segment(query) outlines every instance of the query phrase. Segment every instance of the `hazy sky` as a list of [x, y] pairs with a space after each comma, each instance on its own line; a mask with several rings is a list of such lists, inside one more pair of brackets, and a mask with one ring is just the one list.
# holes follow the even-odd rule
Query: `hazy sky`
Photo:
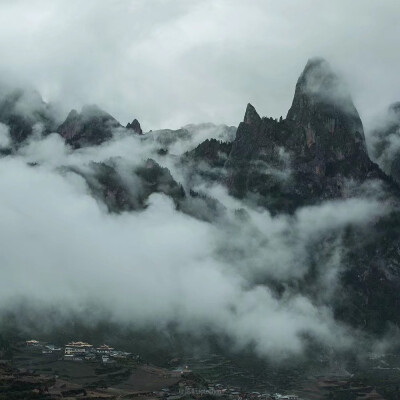
[[176, 128], [188, 123], [209, 121], [237, 125], [242, 118], [247, 102], [252, 102], [262, 115], [278, 117], [286, 114], [291, 102], [296, 81], [308, 58], [317, 55], [327, 58], [347, 79], [357, 106], [368, 127], [371, 116], [395, 100], [400, 100], [400, 54], [398, 50], [400, 4], [399, 0], [338, 0], [334, 1], [312, 0], [245, 0], [0, 0], [0, 71], [4, 77], [28, 81], [41, 91], [46, 100], [61, 102], [65, 110], [87, 103], [97, 103], [124, 123], [137, 116], [146, 130], [164, 127]]

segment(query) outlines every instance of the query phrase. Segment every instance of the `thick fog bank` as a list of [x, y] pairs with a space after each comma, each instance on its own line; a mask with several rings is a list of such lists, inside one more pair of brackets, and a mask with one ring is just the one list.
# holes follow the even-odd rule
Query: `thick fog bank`
[[[57, 134], [44, 138], [34, 137], [13, 156], [0, 158], [0, 220], [1, 266], [0, 297], [1, 311], [6, 312], [26, 302], [46, 324], [61, 324], [72, 315], [82, 315], [89, 325], [105, 319], [111, 323], [147, 328], [162, 329], [172, 323], [181, 331], [197, 335], [212, 333], [230, 338], [237, 349], [252, 346], [259, 355], [280, 359], [303, 354], [307, 336], [327, 347], [343, 350], [350, 348], [361, 336], [354, 330], [335, 320], [329, 303], [333, 295], [339, 289], [338, 275], [347, 267], [342, 262], [342, 238], [345, 227], [368, 228], [368, 224], [389, 211], [391, 207], [378, 198], [379, 188], [369, 187], [360, 196], [299, 209], [294, 215], [271, 215], [268, 211], [258, 209], [229, 196], [223, 187], [200, 179], [196, 186], [223, 205], [221, 214], [209, 223], [179, 211], [170, 198], [162, 194], [151, 195], [144, 210], [110, 214], [103, 203], [94, 197], [85, 180], [76, 170], [91, 171], [91, 161], [116, 160], [120, 173], [128, 175], [124, 183], [134, 192], [140, 190], [140, 184], [128, 177], [129, 168], [138, 165], [150, 157], [169, 167], [174, 177], [185, 187], [185, 173], [173, 154], [157, 155], [155, 142], [117, 131], [113, 140], [100, 146], [72, 151]], [[294, 283], [305, 279], [311, 268], [317, 269], [320, 275], [312, 294], [298, 288]], [[49, 309], [56, 310], [57, 318], [50, 320], [39, 313]], [[286, 288], [282, 296], [268, 282], [279, 282]], [[206, 134], [218, 136], [220, 131], [216, 128]]]

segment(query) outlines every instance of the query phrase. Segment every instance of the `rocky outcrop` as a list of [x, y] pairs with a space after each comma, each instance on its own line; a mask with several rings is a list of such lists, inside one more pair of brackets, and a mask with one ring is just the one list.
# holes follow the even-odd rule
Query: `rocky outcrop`
[[95, 198], [105, 204], [109, 212], [116, 213], [138, 209], [142, 207], [137, 198], [129, 189], [126, 182], [124, 182], [118, 170], [117, 164], [112, 159], [107, 162], [103, 162], [99, 163], [91, 162], [89, 171], [75, 171], [85, 178], [89, 188]]
[[138, 120], [136, 119], [135, 119], [131, 122], [133, 123], [128, 123], [126, 127], [127, 129], [131, 130], [135, 133], [141, 135], [143, 135], [143, 132], [140, 124]]
[[212, 138], [214, 139], [207, 139], [192, 150], [185, 153], [180, 161], [182, 170], [185, 171], [186, 177], [186, 181], [191, 185], [195, 186], [200, 181], [213, 182], [217, 181], [224, 184], [225, 178], [225, 172], [224, 167], [227, 159], [232, 147], [232, 143], [222, 141]]
[[229, 155], [232, 148], [232, 143], [223, 142], [213, 138], [206, 140], [200, 144], [194, 149], [185, 155], [192, 160], [199, 162], [203, 161], [208, 163], [212, 167], [223, 167]]
[[167, 167], [162, 167], [152, 159], [148, 159], [143, 166], [140, 167], [135, 170], [136, 175], [141, 178], [143, 189], [142, 201], [146, 200], [152, 193], [163, 193], [172, 198], [176, 203], [180, 200], [183, 200], [185, 196], [185, 192], [182, 186], [175, 181]]
[[313, 59], [308, 62], [297, 83], [293, 103], [285, 119], [260, 118], [251, 103], [247, 107], [243, 122], [239, 125], [226, 166], [229, 171], [228, 185], [232, 194], [238, 197], [253, 196], [258, 202], [274, 211], [291, 211], [301, 205], [314, 203], [325, 198], [343, 197], [346, 186], [346, 180], [352, 179], [360, 182], [373, 177], [385, 179], [384, 175], [375, 164], [370, 161], [366, 147], [362, 123], [344, 83], [332, 71], [327, 62], [321, 59]]
[[347, 176], [362, 178], [372, 168], [367, 152], [362, 122], [344, 83], [337, 75], [333, 73], [328, 63], [321, 59], [313, 59], [308, 62], [296, 85], [296, 89], [292, 105], [287, 115], [288, 122], [292, 125], [293, 133], [293, 138], [289, 146], [296, 156], [297, 164], [302, 167], [303, 171], [322, 176], [329, 176], [341, 173]]
[[114, 129], [121, 127], [118, 121], [113, 117], [98, 107], [94, 105], [92, 106], [85, 106], [79, 114], [76, 110], [72, 110], [68, 115], [65, 121], [57, 128], [57, 132], [64, 138], [67, 144], [76, 149], [82, 147], [98, 145], [112, 138]]
[[82, 176], [86, 181], [90, 190], [95, 198], [105, 204], [109, 212], [116, 213], [120, 213], [126, 211], [140, 210], [146, 207], [149, 196], [154, 193], [162, 193], [172, 198], [176, 205], [185, 198], [185, 193], [182, 186], [176, 182], [167, 168], [161, 167], [158, 163], [151, 159], [149, 159], [141, 166], [134, 168], [121, 164], [120, 160], [116, 159], [111, 159], [106, 162], [92, 162], [87, 169], [83, 170], [79, 169], [73, 169], [74, 172]]

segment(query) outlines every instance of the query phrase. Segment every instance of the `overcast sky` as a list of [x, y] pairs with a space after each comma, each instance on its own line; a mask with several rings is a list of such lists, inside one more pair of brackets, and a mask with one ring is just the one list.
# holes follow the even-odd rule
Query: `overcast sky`
[[368, 128], [373, 116], [395, 100], [400, 100], [400, 53], [398, 49], [400, 4], [399, 0], [338, 0], [334, 1], [312, 0], [245, 0], [1, 0], [0, 5], [0, 71], [3, 78], [27, 81], [37, 88], [47, 100], [62, 103], [65, 112], [72, 107], [79, 108], [86, 103], [96, 103], [125, 123], [137, 116], [145, 130], [160, 128], [177, 128], [185, 124], [209, 121], [237, 125], [242, 118], [247, 102], [253, 103], [261, 115], [277, 117], [285, 115], [290, 106], [296, 81], [308, 58], [318, 55], [327, 58], [349, 83], [356, 104]]

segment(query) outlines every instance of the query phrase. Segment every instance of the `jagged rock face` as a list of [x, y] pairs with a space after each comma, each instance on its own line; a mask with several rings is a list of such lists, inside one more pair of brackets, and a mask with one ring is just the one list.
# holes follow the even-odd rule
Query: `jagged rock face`
[[297, 83], [293, 102], [286, 119], [294, 123], [294, 139], [298, 143], [293, 143], [298, 160], [306, 171], [314, 172], [321, 175], [328, 175], [332, 173], [331, 169], [337, 169], [343, 173], [362, 176], [370, 167], [362, 124], [358, 113], [344, 84], [331, 70], [327, 62], [318, 58], [308, 62]]
[[113, 117], [96, 106], [84, 106], [80, 114], [75, 110], [71, 111], [64, 122], [57, 128], [57, 132], [64, 138], [66, 142], [74, 148], [78, 148], [88, 146], [98, 145], [112, 138], [114, 129], [121, 127], [118, 121]]
[[372, 135], [374, 141], [373, 148], [373, 154], [384, 171], [389, 175], [400, 185], [400, 101], [390, 106], [387, 113], [384, 124], [375, 130]]
[[186, 155], [194, 160], [199, 161], [204, 161], [208, 163], [211, 167], [223, 167], [230, 152], [232, 147], [232, 143], [228, 143], [220, 141], [216, 139], [207, 139], [199, 145], [193, 150]]
[[107, 163], [91, 163], [90, 167], [91, 171], [87, 173], [76, 171], [84, 177], [95, 198], [101, 200], [107, 207], [109, 212], [114, 212], [119, 213], [125, 211], [131, 211], [140, 208], [138, 200], [130, 192], [121, 177], [114, 162], [111, 161]]
[[253, 106], [248, 104], [244, 120], [239, 126], [226, 167], [230, 170], [229, 186], [232, 193], [239, 197], [254, 195], [259, 198], [260, 202], [274, 210], [289, 211], [303, 204], [311, 203], [324, 198], [334, 198], [343, 196], [344, 182], [346, 178], [361, 180], [373, 175], [380, 175], [378, 169], [370, 160], [367, 153], [362, 123], [349, 95], [340, 79], [332, 72], [325, 61], [319, 59], [308, 62], [297, 83], [293, 103], [285, 120], [275, 120], [271, 118], [260, 118]]
[[149, 159], [139, 166], [134, 168], [121, 164], [118, 159], [111, 159], [106, 162], [92, 162], [87, 169], [68, 168], [68, 170], [78, 174], [84, 178], [93, 197], [105, 205], [109, 213], [118, 213], [142, 210], [147, 207], [149, 196], [155, 193], [161, 193], [171, 198], [177, 209], [186, 214], [201, 220], [211, 222], [221, 217], [225, 211], [224, 207], [216, 200], [202, 193], [191, 190], [186, 194], [183, 186], [176, 181], [168, 169], [159, 165], [155, 160]]
[[225, 174], [224, 167], [231, 150], [233, 144], [214, 139], [207, 139], [192, 150], [185, 153], [181, 160], [182, 164], [182, 168], [186, 173], [186, 180], [194, 185], [198, 180], [217, 181], [224, 183]]
[[143, 135], [143, 130], [142, 132], [141, 126], [138, 120], [136, 119], [135, 118], [132, 122], [127, 124], [126, 128], [132, 130], [136, 133], [140, 135]]
[[119, 165], [118, 160], [111, 159], [107, 162], [96, 163], [92, 162], [87, 170], [84, 171], [75, 169], [72, 170], [82, 176], [86, 181], [95, 198], [101, 200], [107, 207], [109, 212], [118, 213], [126, 211], [131, 211], [143, 209], [146, 205], [147, 200], [150, 195], [154, 193], [162, 193], [172, 198], [176, 204], [185, 198], [185, 194], [183, 187], [176, 182], [168, 169], [162, 167], [152, 159], [148, 159], [143, 165], [136, 168], [127, 167], [123, 165]]
[[50, 108], [36, 91], [28, 90], [15, 89], [6, 92], [0, 96], [0, 122], [6, 124], [9, 128], [10, 137], [13, 146], [17, 146], [26, 140], [33, 132], [35, 125], [42, 133], [48, 133], [53, 129], [55, 123]]
[[185, 198], [185, 193], [183, 187], [176, 182], [167, 168], [161, 167], [158, 163], [151, 159], [148, 159], [144, 166], [136, 169], [135, 173], [142, 179], [142, 183], [144, 190], [143, 198], [146, 199], [153, 193], [163, 193], [173, 198], [177, 202]]

